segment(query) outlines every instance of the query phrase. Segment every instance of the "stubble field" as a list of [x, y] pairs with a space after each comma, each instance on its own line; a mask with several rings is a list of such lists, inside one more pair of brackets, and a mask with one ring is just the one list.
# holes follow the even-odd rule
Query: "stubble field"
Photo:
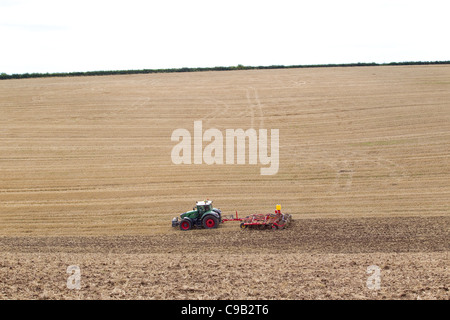
[[[448, 263], [450, 214], [450, 66], [408, 66], [264, 70], [9, 80], [0, 82], [0, 297], [4, 299], [141, 299], [450, 299]], [[260, 175], [261, 164], [227, 165], [174, 165], [171, 160], [172, 132], [182, 127], [193, 133], [194, 122], [200, 119], [204, 129], [279, 129], [279, 171], [273, 176]], [[194, 230], [183, 232], [170, 228], [170, 219], [193, 207], [195, 201], [210, 198], [225, 214], [271, 213], [277, 203], [295, 218], [292, 227], [279, 231], [239, 230], [238, 223], [225, 223], [215, 230]], [[67, 266], [76, 265], [81, 271], [81, 289], [67, 288]], [[381, 280], [379, 289], [370, 289], [368, 266], [378, 266]]]

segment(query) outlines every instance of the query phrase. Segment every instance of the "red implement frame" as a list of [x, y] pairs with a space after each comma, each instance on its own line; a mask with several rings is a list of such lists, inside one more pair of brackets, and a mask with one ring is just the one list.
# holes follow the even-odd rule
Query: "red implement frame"
[[240, 218], [238, 218], [238, 214], [236, 210], [236, 216], [234, 219], [233, 215], [232, 215], [227, 218], [223, 218], [222, 221], [222, 222], [231, 221], [242, 221], [242, 219]]
[[252, 214], [244, 218], [239, 218], [236, 210], [236, 217], [230, 216], [227, 218], [222, 219], [223, 222], [228, 221], [241, 221], [240, 228], [244, 229], [248, 227], [253, 228], [263, 229], [267, 228], [278, 229], [282, 229], [286, 227], [290, 223], [291, 219], [291, 215], [287, 214], [282, 214], [280, 210], [275, 210], [275, 214]]

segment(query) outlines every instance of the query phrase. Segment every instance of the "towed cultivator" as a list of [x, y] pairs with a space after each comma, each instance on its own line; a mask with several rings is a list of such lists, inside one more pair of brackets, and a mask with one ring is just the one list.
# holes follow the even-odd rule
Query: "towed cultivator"
[[285, 214], [281, 213], [281, 206], [277, 204], [276, 208], [275, 213], [261, 214], [252, 214], [243, 218], [238, 218], [238, 215], [236, 211], [236, 217], [231, 216], [223, 218], [221, 222], [230, 221], [241, 221], [240, 228], [243, 229], [271, 229], [275, 230], [280, 229], [284, 229], [291, 223], [292, 217], [290, 214]]

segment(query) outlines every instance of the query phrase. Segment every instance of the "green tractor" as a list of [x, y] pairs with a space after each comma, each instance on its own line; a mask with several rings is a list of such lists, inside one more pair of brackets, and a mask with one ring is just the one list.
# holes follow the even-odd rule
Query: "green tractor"
[[213, 208], [212, 201], [208, 200], [206, 201], [197, 201], [196, 204], [192, 211], [188, 211], [184, 213], [180, 214], [180, 221], [178, 217], [173, 218], [172, 223], [172, 227], [179, 227], [181, 230], [186, 231], [192, 229], [192, 227], [202, 227], [208, 229], [217, 228], [222, 221], [221, 214], [221, 209]]

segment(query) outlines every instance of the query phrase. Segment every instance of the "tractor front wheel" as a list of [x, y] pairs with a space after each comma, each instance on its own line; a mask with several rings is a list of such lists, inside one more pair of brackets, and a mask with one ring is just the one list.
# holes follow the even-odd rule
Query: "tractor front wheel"
[[192, 228], [192, 224], [190, 220], [185, 219], [180, 222], [180, 229], [184, 231], [187, 231], [191, 229]]

